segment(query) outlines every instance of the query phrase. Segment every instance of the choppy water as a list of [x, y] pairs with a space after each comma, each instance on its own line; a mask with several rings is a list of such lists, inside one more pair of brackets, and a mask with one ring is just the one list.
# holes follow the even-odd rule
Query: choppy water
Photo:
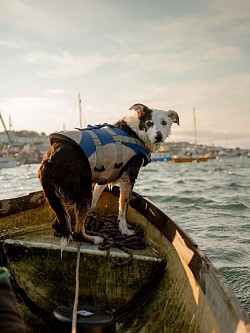
[[[190, 235], [224, 276], [236, 294], [246, 311], [250, 314], [250, 159], [235, 158], [222, 161], [212, 160], [205, 163], [191, 163], [153, 162], [141, 171], [134, 190], [147, 197], [163, 210]], [[40, 185], [37, 176], [38, 165], [23, 165], [17, 168], [0, 170], [0, 199], [19, 196], [40, 189]]]

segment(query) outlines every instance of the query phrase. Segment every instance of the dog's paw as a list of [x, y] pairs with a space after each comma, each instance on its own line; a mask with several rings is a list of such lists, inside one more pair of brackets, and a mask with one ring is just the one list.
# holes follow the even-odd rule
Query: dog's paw
[[99, 244], [103, 243], [104, 239], [104, 238], [98, 236], [94, 236], [94, 243], [95, 245], [99, 245]]
[[118, 217], [119, 225], [119, 229], [123, 236], [124, 235], [130, 236], [132, 235], [136, 232], [135, 231], [128, 228], [126, 220], [123, 219], [119, 219]]
[[125, 226], [123, 226], [119, 228], [123, 236], [124, 235], [130, 236], [134, 234], [136, 232], [133, 230], [127, 228], [129, 227]]

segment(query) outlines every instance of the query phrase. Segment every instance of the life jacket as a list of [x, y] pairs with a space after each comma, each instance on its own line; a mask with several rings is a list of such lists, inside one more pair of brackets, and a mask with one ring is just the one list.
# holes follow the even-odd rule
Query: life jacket
[[151, 160], [150, 154], [140, 139], [135, 135], [109, 124], [103, 124], [94, 126], [88, 125], [87, 128], [70, 131], [64, 131], [57, 133], [53, 133], [49, 136], [51, 145], [55, 142], [65, 141], [65, 140], [73, 143], [79, 146], [85, 154], [88, 159], [92, 174], [92, 182], [100, 184], [106, 184], [116, 180], [121, 170], [129, 161], [133, 156], [140, 154], [143, 158], [143, 166], [147, 165]]

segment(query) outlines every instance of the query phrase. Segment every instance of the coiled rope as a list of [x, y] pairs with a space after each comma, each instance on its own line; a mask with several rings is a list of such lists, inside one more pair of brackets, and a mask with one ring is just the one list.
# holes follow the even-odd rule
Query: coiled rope
[[[133, 252], [130, 250], [135, 250], [144, 249], [146, 246], [143, 236], [143, 230], [135, 223], [128, 223], [128, 227], [134, 230], [134, 234], [130, 236], [122, 235], [119, 229], [119, 222], [117, 219], [117, 215], [101, 216], [98, 212], [94, 212], [89, 214], [86, 220], [85, 225], [85, 229], [88, 234], [95, 236], [99, 236], [104, 238], [104, 242], [97, 247], [102, 251], [106, 251], [108, 260], [110, 261], [112, 265], [121, 267], [128, 265], [132, 262], [133, 258]], [[115, 259], [114, 258], [111, 253], [111, 248], [117, 248], [129, 255], [128, 258], [122, 259], [121, 258]], [[75, 240], [86, 241], [78, 236], [77, 236]]]

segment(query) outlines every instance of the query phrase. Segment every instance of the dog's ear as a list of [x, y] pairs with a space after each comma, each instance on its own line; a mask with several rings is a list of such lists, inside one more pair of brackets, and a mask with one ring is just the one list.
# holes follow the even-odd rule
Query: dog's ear
[[179, 122], [179, 118], [178, 113], [172, 110], [169, 110], [168, 112], [168, 116], [172, 118], [174, 123], [178, 123], [176, 124], [180, 125]]
[[147, 107], [145, 105], [141, 104], [135, 104], [128, 109], [130, 110], [135, 110], [137, 113], [139, 119], [145, 115], [145, 111], [143, 110]]

